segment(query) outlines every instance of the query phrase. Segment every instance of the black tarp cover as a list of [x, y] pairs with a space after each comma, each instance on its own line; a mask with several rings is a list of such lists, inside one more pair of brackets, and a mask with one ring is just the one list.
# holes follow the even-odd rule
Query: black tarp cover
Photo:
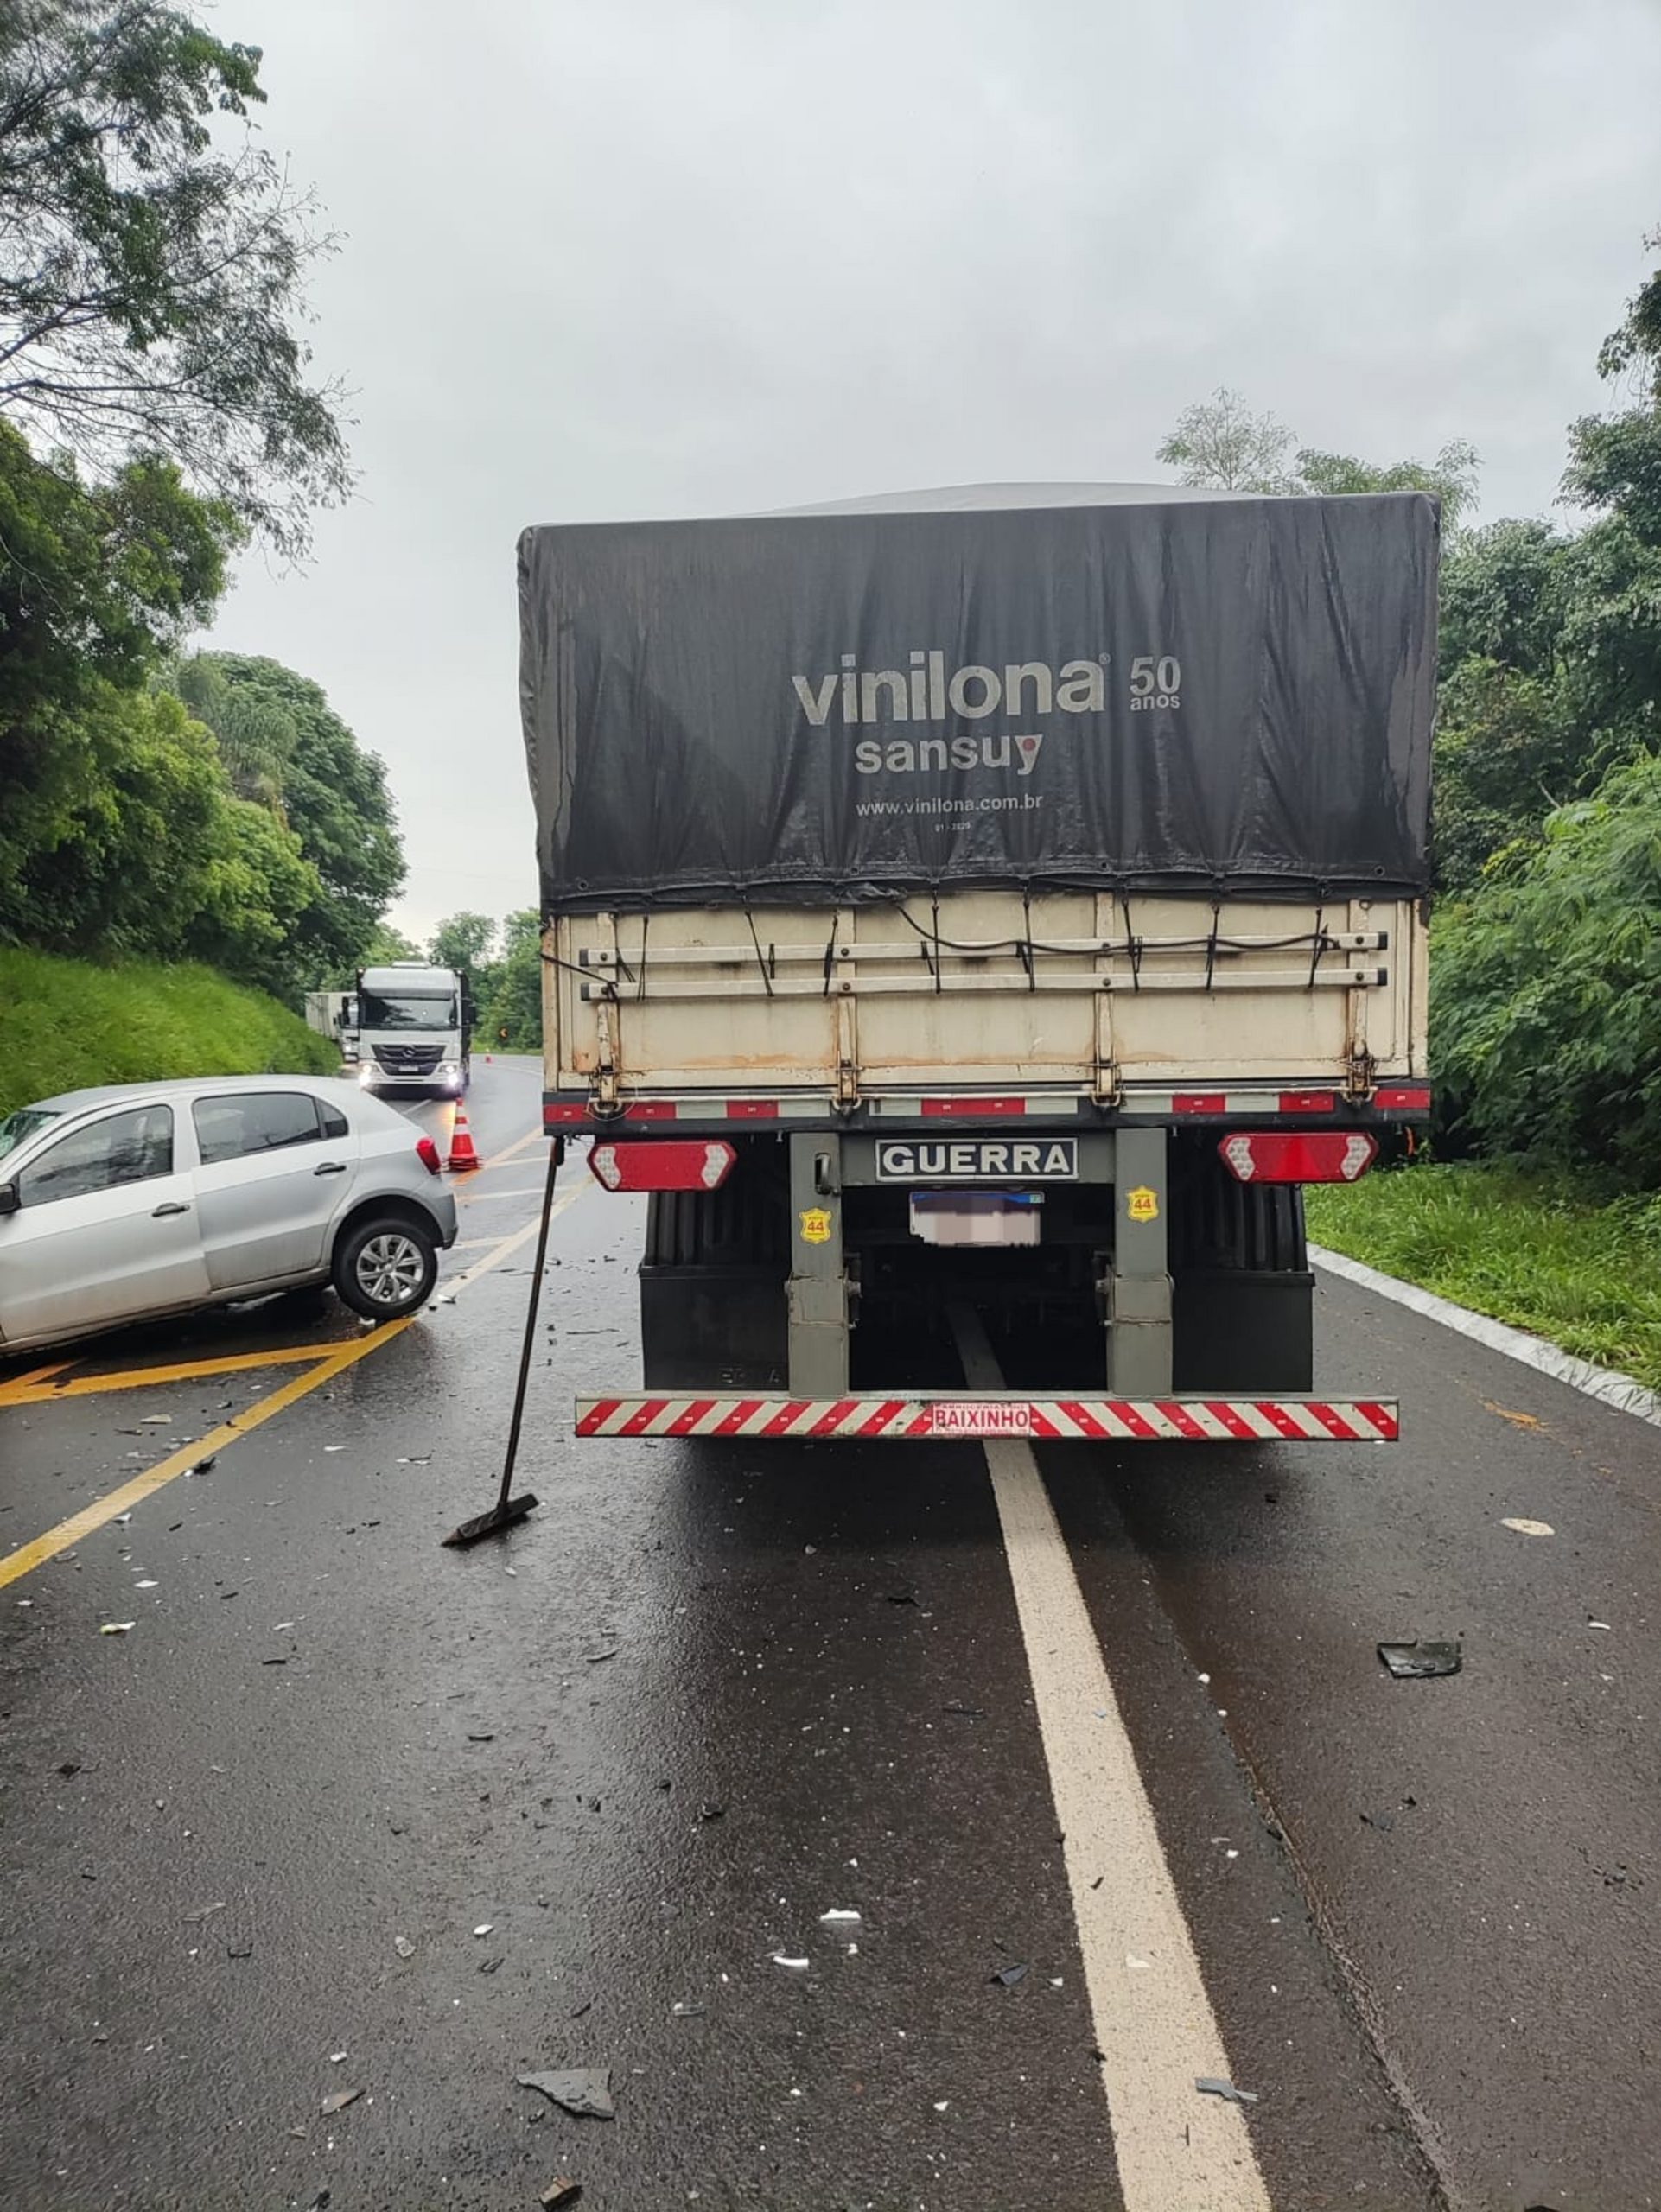
[[1424, 889], [1439, 526], [1435, 501], [1421, 493], [1321, 499], [1176, 493], [1168, 487], [1039, 486], [904, 495], [830, 509], [733, 519], [531, 528], [520, 538], [521, 697], [546, 912], [735, 902], [831, 905], [954, 886], [1056, 886], [1291, 895], [1406, 894]]

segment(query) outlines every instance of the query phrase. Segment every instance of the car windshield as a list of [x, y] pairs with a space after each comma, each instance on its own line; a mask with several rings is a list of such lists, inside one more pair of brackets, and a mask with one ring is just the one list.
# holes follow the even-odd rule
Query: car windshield
[[55, 1110], [39, 1107], [30, 1107], [16, 1110], [0, 1122], [0, 1159], [14, 1151], [39, 1130], [59, 1116]]
[[366, 989], [361, 999], [361, 1027], [371, 1030], [408, 1030], [430, 1031], [455, 1029], [457, 1020], [454, 994], [381, 993]]

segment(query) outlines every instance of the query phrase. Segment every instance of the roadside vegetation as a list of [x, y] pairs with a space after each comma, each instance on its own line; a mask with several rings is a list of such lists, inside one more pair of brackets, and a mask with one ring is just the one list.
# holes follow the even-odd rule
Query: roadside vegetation
[[1661, 1192], [1596, 1194], [1560, 1173], [1471, 1162], [1423, 1165], [1372, 1174], [1352, 1188], [1311, 1187], [1306, 1194], [1311, 1239], [1501, 1321], [1541, 1336], [1582, 1358], [1620, 1370], [1661, 1391]]
[[0, 945], [76, 960], [193, 963], [164, 991], [162, 966], [125, 969], [126, 988], [107, 997], [92, 971], [35, 963], [29, 994], [4, 1003], [7, 1090], [178, 1071], [188, 1039], [200, 1038], [205, 1070], [302, 1052], [260, 1000], [225, 996], [207, 1014], [206, 968], [289, 1003], [368, 952], [404, 866], [385, 772], [312, 681], [267, 658], [189, 651], [226, 593], [232, 558], [254, 546], [282, 563], [304, 557], [313, 515], [351, 491], [338, 386], [314, 373], [307, 338], [306, 276], [333, 246], [314, 202], [259, 133], [261, 56], [158, 0], [13, 0], [0, 15]]
[[0, 948], [0, 1115], [39, 1098], [80, 1087], [194, 1074], [286, 1072], [340, 1073], [340, 1053], [277, 1001], [198, 966], [128, 962], [105, 967], [31, 951]]
[[1334, 1248], [1661, 1386], [1661, 270], [1644, 282], [1599, 359], [1615, 404], [1570, 426], [1563, 489], [1573, 526], [1531, 518], [1461, 529], [1475, 489], [1476, 454], [1455, 442], [1426, 463], [1367, 464], [1295, 448], [1290, 429], [1225, 391], [1182, 416], [1160, 454], [1189, 481], [1263, 490], [1381, 491], [1419, 486], [1442, 498], [1441, 670], [1433, 792], [1435, 907], [1431, 932], [1430, 1045], [1438, 1109], [1429, 1163], [1372, 1176], [1352, 1190], [1309, 1192], [1311, 1230]]

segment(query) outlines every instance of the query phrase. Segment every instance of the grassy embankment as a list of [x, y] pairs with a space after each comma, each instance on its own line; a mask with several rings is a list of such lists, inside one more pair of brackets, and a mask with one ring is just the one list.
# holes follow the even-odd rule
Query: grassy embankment
[[277, 1071], [338, 1073], [339, 1053], [286, 1008], [261, 993], [238, 987], [206, 967], [131, 963], [106, 967], [0, 947], [0, 1114], [41, 1097], [80, 1087], [181, 1075]]
[[1612, 1197], [1569, 1172], [1527, 1172], [1489, 1165], [1429, 1163], [1366, 1177], [1352, 1188], [1310, 1188], [1306, 1195], [1311, 1239], [1511, 1325], [1531, 1332], [1588, 1360], [1624, 1371], [1661, 1390], [1661, 1193]]

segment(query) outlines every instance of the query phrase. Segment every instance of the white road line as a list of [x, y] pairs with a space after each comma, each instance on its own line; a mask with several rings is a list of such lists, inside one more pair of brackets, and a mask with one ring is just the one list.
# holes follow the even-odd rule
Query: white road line
[[1632, 1376], [1589, 1363], [1543, 1339], [1460, 1306], [1416, 1285], [1404, 1282], [1343, 1255], [1311, 1243], [1308, 1255], [1318, 1268], [1399, 1304], [1618, 1410], [1661, 1427], [1661, 1397]]
[[[1229, 2077], [1229, 2063], [1114, 1691], [1062, 1536], [1030, 1446], [1015, 1439], [984, 1443], [1031, 1678], [1072, 1900], [1125, 2212], [1270, 2212], [1242, 2109], [1195, 2090], [1197, 2077]], [[977, 1316], [956, 1308], [952, 1319], [969, 1387], [996, 1390], [1004, 1382]]]

